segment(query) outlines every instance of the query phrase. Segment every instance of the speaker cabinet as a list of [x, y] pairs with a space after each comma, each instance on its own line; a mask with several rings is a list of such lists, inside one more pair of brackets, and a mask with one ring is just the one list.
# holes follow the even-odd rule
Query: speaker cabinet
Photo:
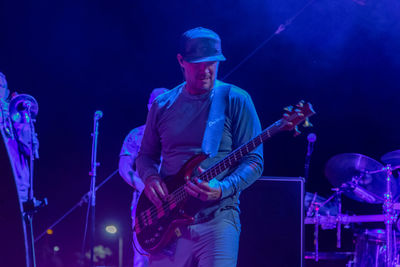
[[241, 217], [242, 230], [240, 238], [238, 267], [255, 266], [282, 267], [303, 267], [304, 251], [303, 205], [304, 195], [304, 179], [300, 177], [261, 177], [252, 185], [241, 193], [240, 200]]

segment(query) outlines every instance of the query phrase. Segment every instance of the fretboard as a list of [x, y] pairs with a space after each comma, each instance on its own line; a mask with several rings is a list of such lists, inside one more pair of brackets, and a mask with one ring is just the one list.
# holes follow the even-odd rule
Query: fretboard
[[268, 139], [281, 131], [281, 119], [264, 130], [263, 132], [246, 143], [242, 145], [233, 151], [226, 157], [199, 175], [198, 178], [205, 181], [209, 181], [227, 169], [238, 164], [238, 163], [243, 157], [256, 148]]

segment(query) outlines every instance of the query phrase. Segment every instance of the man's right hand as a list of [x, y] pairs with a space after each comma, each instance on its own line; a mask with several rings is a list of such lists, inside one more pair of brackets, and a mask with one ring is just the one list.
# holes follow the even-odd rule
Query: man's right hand
[[146, 179], [145, 184], [144, 192], [148, 199], [157, 207], [161, 207], [162, 205], [162, 201], [166, 201], [168, 194], [168, 190], [165, 184], [159, 176], [151, 176]]

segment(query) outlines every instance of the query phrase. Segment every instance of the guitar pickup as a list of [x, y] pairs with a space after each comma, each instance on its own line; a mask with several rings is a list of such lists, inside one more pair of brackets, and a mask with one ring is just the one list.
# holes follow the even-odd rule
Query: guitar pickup
[[161, 208], [157, 208], [157, 217], [160, 218], [164, 216], [165, 214], [165, 212], [163, 206], [159, 207]]
[[175, 233], [177, 237], [183, 236], [182, 235], [182, 234], [178, 226], [176, 229], [175, 227]]

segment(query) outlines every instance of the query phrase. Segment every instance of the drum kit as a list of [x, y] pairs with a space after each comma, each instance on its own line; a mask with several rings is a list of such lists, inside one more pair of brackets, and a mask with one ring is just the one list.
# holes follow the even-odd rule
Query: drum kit
[[[400, 164], [400, 150], [387, 153], [380, 158], [382, 163], [364, 155], [352, 153], [345, 153], [334, 156], [326, 163], [325, 174], [330, 183], [334, 186], [332, 196], [327, 199], [308, 193], [305, 198], [306, 210], [305, 224], [314, 225], [314, 240], [315, 252], [306, 258], [318, 261], [323, 258], [324, 253], [319, 252], [319, 229], [332, 229], [336, 228], [337, 248], [341, 248], [342, 226], [347, 226], [352, 223], [362, 223], [379, 222], [384, 223], [386, 229], [363, 229], [362, 234], [358, 234], [355, 243], [355, 252], [351, 253], [354, 257], [347, 263], [347, 267], [389, 267], [400, 266], [400, 247], [396, 241], [400, 234], [395, 228], [400, 209], [400, 203], [397, 202], [400, 197], [400, 184], [399, 180]], [[382, 205], [382, 214], [364, 215], [348, 215], [342, 213], [342, 194], [359, 202]]]

